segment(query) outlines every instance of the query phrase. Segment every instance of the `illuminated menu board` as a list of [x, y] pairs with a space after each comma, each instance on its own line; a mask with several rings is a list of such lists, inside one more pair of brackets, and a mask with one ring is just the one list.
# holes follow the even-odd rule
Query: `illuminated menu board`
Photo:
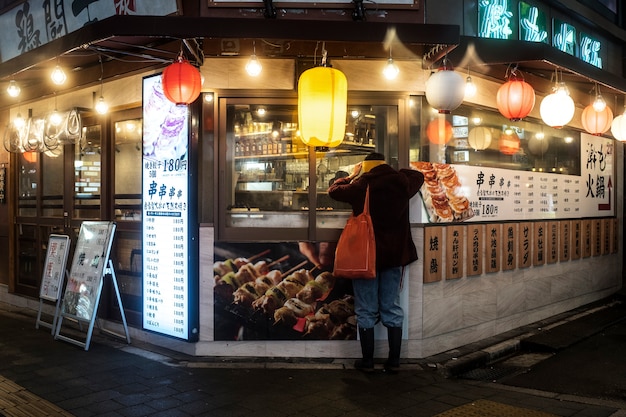
[[190, 220], [189, 171], [189, 110], [187, 106], [177, 106], [169, 101], [163, 94], [160, 75], [143, 78], [143, 183], [142, 187], [143, 197], [142, 223], [143, 229], [143, 327], [148, 330], [187, 340], [197, 338], [197, 327], [192, 299], [192, 280], [190, 256]]

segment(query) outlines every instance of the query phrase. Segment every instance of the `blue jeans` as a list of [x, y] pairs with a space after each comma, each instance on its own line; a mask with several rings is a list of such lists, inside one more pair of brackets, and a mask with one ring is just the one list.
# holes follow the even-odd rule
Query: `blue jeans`
[[400, 304], [400, 296], [403, 267], [400, 266], [377, 270], [377, 275], [375, 279], [357, 279], [353, 280], [353, 287], [355, 302], [355, 311], [359, 328], [373, 328], [379, 319], [387, 327], [402, 327], [404, 314], [403, 310]]

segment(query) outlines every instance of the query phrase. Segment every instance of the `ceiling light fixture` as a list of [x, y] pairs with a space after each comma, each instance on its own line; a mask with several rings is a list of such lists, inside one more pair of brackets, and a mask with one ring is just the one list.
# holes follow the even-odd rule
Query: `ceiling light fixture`
[[592, 105], [595, 111], [600, 112], [601, 112], [606, 109], [607, 104], [605, 100], [603, 98], [600, 92], [598, 84], [596, 82], [595, 87], [595, 89], [596, 95]]
[[468, 74], [466, 80], [465, 89], [465, 93], [464, 98], [466, 99], [471, 98], [475, 96], [477, 91], [477, 88], [471, 77], [469, 67], [468, 65]]
[[258, 60], [256, 54], [255, 41], [253, 41], [253, 53], [250, 58], [245, 67], [246, 71], [249, 75], [254, 77], [258, 76], [261, 72], [262, 70], [262, 66]]
[[21, 91], [21, 89], [15, 80], [11, 80], [8, 87], [7, 88], [7, 93], [12, 97], [18, 97]]
[[100, 87], [100, 97], [95, 105], [95, 108], [96, 112], [102, 115], [107, 113], [108, 111], [108, 105], [104, 99], [103, 96], [103, 65], [101, 56], [99, 56], [99, 61], [101, 68]]
[[396, 79], [399, 73], [399, 69], [397, 65], [395, 63], [392, 57], [392, 48], [390, 44], [389, 49], [389, 57], [385, 66], [383, 70], [383, 74], [385, 78], [389, 80], [393, 80]]
[[57, 60], [57, 64], [51, 74], [51, 78], [52, 82], [56, 85], [63, 85], [67, 79], [67, 77], [65, 73], [58, 63], [58, 61]]

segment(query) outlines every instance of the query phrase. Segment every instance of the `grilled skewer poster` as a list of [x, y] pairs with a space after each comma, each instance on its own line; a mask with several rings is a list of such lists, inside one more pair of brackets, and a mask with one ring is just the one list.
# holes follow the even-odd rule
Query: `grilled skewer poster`
[[[298, 242], [231, 243], [215, 242], [214, 284], [215, 340], [356, 340], [356, 321], [351, 281], [332, 276], [332, 268], [314, 264], [300, 251]], [[310, 243], [318, 247], [323, 244]]]

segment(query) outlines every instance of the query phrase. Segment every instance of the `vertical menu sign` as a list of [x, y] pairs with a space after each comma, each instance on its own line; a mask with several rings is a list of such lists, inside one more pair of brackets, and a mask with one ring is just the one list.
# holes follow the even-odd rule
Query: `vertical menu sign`
[[189, 194], [189, 112], [187, 106], [178, 106], [168, 100], [163, 93], [160, 75], [143, 78], [143, 186], [143, 215], [143, 328], [187, 341], [196, 336], [196, 328], [191, 330], [190, 307], [189, 216], [190, 203]]

